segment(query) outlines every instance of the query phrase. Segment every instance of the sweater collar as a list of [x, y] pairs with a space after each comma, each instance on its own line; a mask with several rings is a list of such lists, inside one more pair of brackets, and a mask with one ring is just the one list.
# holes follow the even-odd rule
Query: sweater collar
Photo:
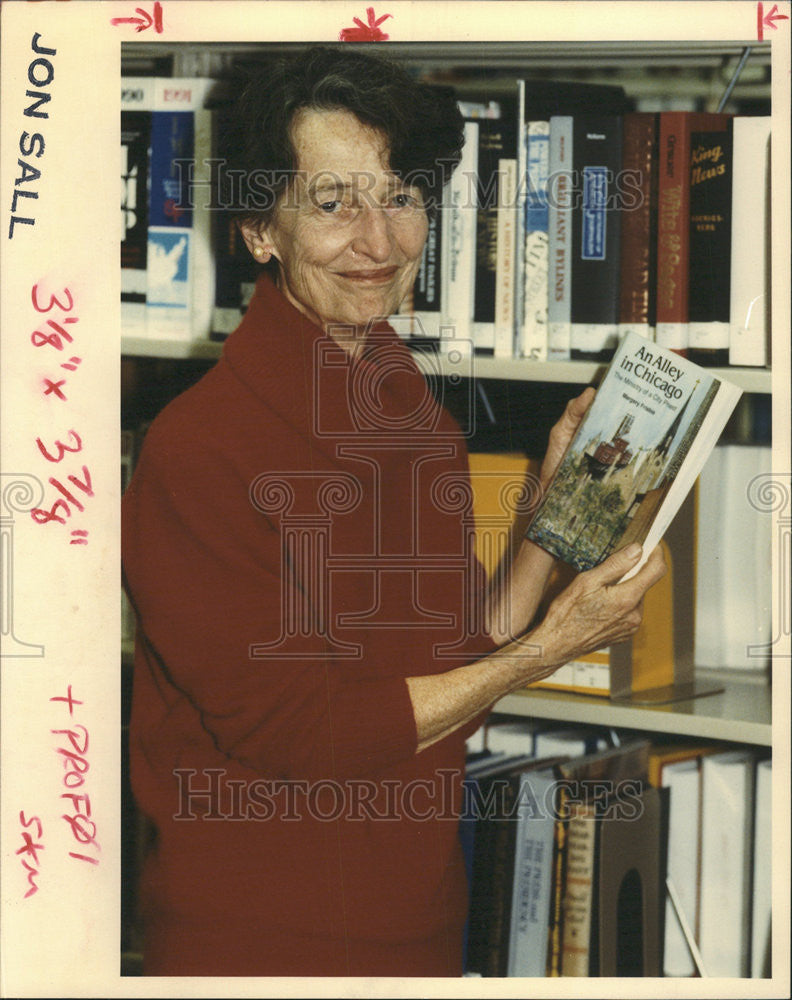
[[266, 273], [258, 279], [254, 294], [241, 324], [224, 345], [223, 358], [239, 379], [291, 426], [307, 436], [332, 439], [360, 432], [386, 438], [412, 432], [419, 434], [437, 429], [438, 407], [409, 350], [387, 322], [379, 322], [371, 328], [364, 351], [353, 359], [339, 344], [289, 302]]

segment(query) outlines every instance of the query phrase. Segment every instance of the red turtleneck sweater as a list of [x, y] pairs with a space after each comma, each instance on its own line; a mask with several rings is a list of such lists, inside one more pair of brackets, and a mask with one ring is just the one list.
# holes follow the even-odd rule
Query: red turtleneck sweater
[[355, 361], [262, 278], [242, 324], [226, 343], [221, 360], [196, 386], [174, 400], [152, 424], [122, 506], [124, 582], [138, 615], [131, 735], [132, 784], [139, 806], [157, 828], [141, 886], [146, 934], [144, 972], [149, 975], [459, 975], [467, 890], [457, 828], [465, 740], [475, 723], [416, 755], [416, 729], [405, 677], [445, 671], [491, 651], [477, 621], [475, 599], [484, 582], [472, 552], [472, 517], [464, 440], [452, 418], [433, 400], [406, 347], [387, 326], [370, 333], [364, 355]]

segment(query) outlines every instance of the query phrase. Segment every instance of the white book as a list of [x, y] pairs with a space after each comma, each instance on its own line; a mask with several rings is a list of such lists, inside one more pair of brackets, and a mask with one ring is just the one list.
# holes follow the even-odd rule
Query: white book
[[574, 729], [563, 729], [547, 730], [536, 733], [534, 741], [534, 753], [537, 758], [556, 756], [567, 756], [573, 758], [606, 749], [607, 741], [604, 737], [593, 731], [578, 728]]
[[[699, 850], [701, 775], [699, 758], [693, 758], [665, 764], [662, 770], [662, 786], [670, 788], [667, 876], [673, 883], [684, 919], [689, 929], [694, 933], [697, 921], [699, 890]], [[696, 968], [682, 928], [682, 924], [668, 897], [666, 907], [663, 969], [665, 976], [688, 977], [695, 975]]]
[[769, 758], [758, 762], [756, 776], [755, 829], [753, 872], [753, 903], [751, 957], [751, 976], [757, 978], [770, 976], [770, 969], [772, 881], [772, 762]]
[[522, 755], [526, 754], [533, 755], [534, 751], [534, 741], [536, 725], [530, 719], [523, 719], [516, 721], [501, 719], [496, 719], [487, 723], [484, 740], [486, 748], [492, 752], [502, 752]]
[[694, 658], [697, 666], [763, 671], [767, 668], [772, 628], [772, 520], [770, 514], [755, 505], [756, 486], [771, 472], [771, 450], [769, 446], [747, 445], [720, 445], [713, 450], [702, 470], [698, 488], [695, 631]]
[[514, 331], [514, 317], [517, 277], [515, 273], [517, 221], [516, 203], [517, 195], [517, 164], [515, 159], [504, 158], [500, 160], [501, 181], [499, 189], [495, 315], [494, 330], [494, 356], [499, 357], [511, 357], [515, 354]]
[[572, 238], [572, 216], [573, 166], [572, 162], [573, 140], [573, 120], [571, 116], [555, 116], [550, 119], [548, 181], [548, 360], [566, 360], [570, 358], [571, 344], [571, 288], [570, 277]]
[[211, 156], [211, 114], [203, 109], [206, 98], [215, 81], [205, 78], [154, 78], [151, 91], [152, 111], [147, 264], [146, 335], [150, 338], [188, 340], [207, 336], [210, 330], [214, 295], [214, 273], [211, 244], [208, 177], [210, 169], [206, 162]]
[[767, 116], [749, 117], [738, 116], [733, 119], [733, 167], [729, 361], [731, 365], [763, 366], [768, 363], [770, 292], [770, 236], [769, 187], [771, 118]]
[[464, 128], [465, 139], [461, 160], [448, 185], [442, 216], [443, 228], [443, 276], [442, 297], [444, 313], [444, 325], [453, 329], [451, 335], [444, 338], [443, 347], [472, 348], [477, 210], [476, 183], [478, 156], [478, 122], [466, 120]]
[[753, 821], [755, 756], [751, 750], [736, 750], [704, 757], [702, 761], [702, 850], [699, 948], [707, 977], [747, 977], [750, 971], [751, 878], [753, 855], [752, 832]]
[[539, 361], [547, 359], [548, 281], [548, 206], [549, 136], [549, 121], [530, 121], [526, 125], [527, 161], [524, 218], [523, 285], [523, 312], [521, 317], [519, 350], [520, 356]]
[[517, 827], [515, 835], [514, 873], [507, 972], [507, 976], [543, 977], [546, 973], [550, 904], [553, 887], [553, 863], [555, 827], [554, 792], [557, 780], [552, 768], [528, 771], [521, 775], [517, 807]]

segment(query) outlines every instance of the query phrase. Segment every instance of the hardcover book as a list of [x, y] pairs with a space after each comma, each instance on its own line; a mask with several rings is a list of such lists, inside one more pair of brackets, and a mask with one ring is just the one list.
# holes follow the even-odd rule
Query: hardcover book
[[587, 115], [573, 117], [573, 173], [575, 189], [572, 211], [571, 297], [571, 359], [605, 360], [611, 357], [618, 339], [620, 294], [620, 195], [617, 189], [622, 157], [622, 117], [610, 115]]
[[617, 549], [636, 541], [644, 546], [642, 561], [628, 574], [635, 574], [657, 544], [692, 486], [742, 393], [738, 388], [693, 363], [632, 333], [621, 342], [591, 405], [568, 448], [525, 536], [580, 571], [595, 567]]
[[691, 133], [690, 199], [689, 326], [689, 357], [701, 365], [716, 366], [729, 364], [732, 176], [732, 134], [730, 126], [723, 131]]

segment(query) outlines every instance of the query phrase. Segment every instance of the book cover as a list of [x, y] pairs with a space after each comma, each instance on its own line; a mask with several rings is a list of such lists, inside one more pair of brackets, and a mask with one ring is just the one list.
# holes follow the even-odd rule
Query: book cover
[[556, 116], [550, 119], [549, 148], [548, 209], [548, 360], [568, 360], [571, 356], [571, 296], [570, 273], [571, 262], [573, 181], [572, 166], [573, 133], [571, 116]]
[[211, 243], [208, 181], [212, 142], [212, 116], [203, 106], [214, 81], [207, 79], [175, 78], [154, 78], [152, 85], [151, 143], [147, 251], [147, 283], [146, 304], [148, 337], [183, 340], [208, 336], [214, 295], [214, 272], [211, 262]]
[[496, 271], [494, 338], [494, 356], [499, 357], [512, 357], [515, 353], [515, 317], [514, 313], [517, 278], [515, 273], [516, 253], [516, 235], [517, 163], [516, 158], [505, 158], [500, 160], [499, 168], [501, 176], [499, 188], [498, 223]]
[[472, 347], [475, 276], [475, 262], [477, 214], [476, 194], [479, 122], [467, 120], [464, 127], [465, 137], [461, 160], [445, 190], [442, 217], [443, 226], [442, 247], [443, 251], [441, 292], [444, 308], [444, 324], [454, 328], [448, 342], [460, 348]]
[[555, 823], [556, 775], [551, 767], [538, 766], [536, 770], [522, 774], [520, 780], [519, 806], [515, 836], [515, 856], [507, 974], [511, 976], [544, 977], [546, 972], [553, 880], [553, 852]]
[[605, 360], [612, 356], [618, 339], [620, 292], [620, 195], [618, 185], [622, 159], [622, 117], [609, 115], [579, 115], [573, 117], [573, 172], [575, 187], [572, 211], [571, 296], [571, 358]]
[[733, 119], [731, 239], [731, 270], [729, 363], [733, 365], [766, 366], [769, 362], [770, 316], [770, 169], [771, 120], [769, 116], [741, 117]]
[[525, 536], [579, 570], [591, 569], [618, 548], [635, 540], [644, 545], [644, 561], [660, 539], [693, 483], [741, 394], [740, 390], [690, 362], [632, 333], [622, 342]]
[[660, 977], [662, 973], [662, 954], [664, 930], [664, 906], [669, 804], [668, 789], [645, 788], [635, 781], [628, 793], [611, 801], [605, 815], [597, 821], [589, 971], [592, 976], [615, 977]]
[[700, 950], [707, 976], [746, 977], [750, 974], [750, 930], [752, 887], [754, 788], [756, 756], [753, 750], [735, 750], [705, 757], [702, 762], [702, 844], [700, 922]]
[[146, 317], [148, 201], [149, 162], [151, 135], [150, 80], [122, 79], [121, 100], [121, 323], [123, 336], [145, 337]]
[[657, 213], [657, 143], [658, 115], [653, 113], [632, 113], [624, 116], [622, 169], [618, 186], [621, 203], [619, 338], [623, 338], [628, 332], [635, 332], [654, 341], [656, 314], [656, 235]]
[[548, 227], [549, 121], [531, 121], [526, 124], [527, 161], [524, 218], [523, 281], [523, 313], [520, 324], [519, 355], [539, 362], [547, 358], [548, 256]]
[[692, 131], [722, 130], [729, 118], [725, 114], [675, 111], [664, 111], [660, 113], [659, 140], [656, 341], [664, 347], [684, 354], [688, 347], [690, 172], [690, 137]]
[[729, 360], [730, 321], [731, 219], [732, 191], [732, 135], [730, 126], [721, 131], [691, 132], [689, 270], [689, 358], [704, 366], [724, 366]]
[[476, 216], [475, 278], [472, 337], [477, 350], [493, 351], [495, 344], [495, 323], [500, 192], [505, 182], [500, 161], [516, 157], [516, 123], [511, 116], [503, 119], [483, 118], [478, 120], [478, 153], [477, 178], [475, 188]]

